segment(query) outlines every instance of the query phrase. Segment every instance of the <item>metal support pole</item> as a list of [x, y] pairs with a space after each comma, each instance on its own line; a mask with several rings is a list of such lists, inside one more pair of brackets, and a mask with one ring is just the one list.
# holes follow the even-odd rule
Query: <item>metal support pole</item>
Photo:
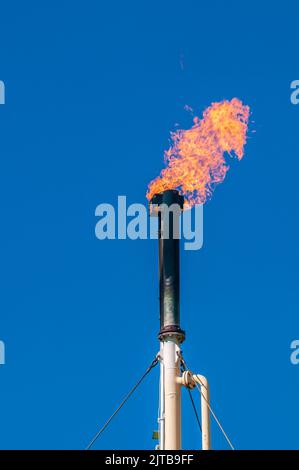
[[164, 342], [160, 342], [160, 380], [159, 403], [159, 416], [158, 420], [159, 424], [159, 447], [158, 445], [159, 450], [164, 450], [165, 448], [165, 391], [164, 393], [165, 388], [164, 367], [163, 355], [164, 351]]
[[180, 361], [178, 355], [180, 349], [175, 337], [168, 337], [164, 342], [164, 356], [163, 360], [164, 364], [164, 372], [165, 388], [164, 392], [165, 396], [165, 450], [180, 450], [182, 445], [181, 438], [181, 387], [178, 381], [180, 374]]
[[202, 450], [211, 450], [211, 441], [210, 418], [210, 396], [209, 385], [207, 379], [202, 375], [194, 375], [193, 380], [199, 384], [201, 388], [201, 404], [202, 438]]
[[160, 401], [159, 432], [160, 430], [159, 446], [160, 450], [181, 450], [181, 388], [178, 381], [180, 374], [180, 363], [178, 353], [180, 349], [179, 345], [185, 338], [184, 332], [180, 327], [180, 310], [179, 299], [180, 289], [179, 254], [179, 228], [180, 214], [183, 208], [184, 200], [177, 190], [167, 190], [162, 193], [155, 195], [151, 201], [151, 215], [158, 215], [159, 229], [159, 279], [160, 301], [160, 328], [159, 337], [161, 344], [161, 354]]

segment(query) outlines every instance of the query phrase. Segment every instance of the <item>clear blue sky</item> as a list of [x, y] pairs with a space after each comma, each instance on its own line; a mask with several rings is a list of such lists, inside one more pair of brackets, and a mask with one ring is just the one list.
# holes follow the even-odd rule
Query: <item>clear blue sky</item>
[[[190, 118], [183, 105], [190, 105], [199, 113], [212, 102], [236, 96], [251, 106], [256, 133], [251, 134], [243, 161], [233, 165], [224, 183], [216, 189], [213, 199], [205, 206], [204, 249], [182, 253], [182, 326], [188, 331], [183, 353], [193, 369], [209, 376], [213, 406], [235, 446], [242, 449], [299, 448], [298, 427], [299, 366], [290, 365], [290, 342], [298, 337], [298, 233], [299, 107], [290, 104], [290, 82], [298, 78], [298, 4], [265, 2], [135, 1], [122, 2], [76, 1], [10, 1], [0, 2], [0, 79], [6, 83], [6, 105], [0, 106], [1, 254], [0, 339], [6, 343], [6, 365], [0, 368], [0, 449], [84, 448], [99, 426], [105, 421], [157, 352], [158, 310], [157, 247], [154, 241], [99, 241], [94, 236], [95, 208], [101, 202], [115, 203], [117, 195], [127, 195], [129, 202], [144, 202], [147, 183], [161, 170], [164, 150], [176, 123], [189, 127]], [[155, 370], [97, 443], [96, 448], [153, 448], [152, 431], [157, 428], [158, 370]], [[184, 449], [199, 447], [200, 438], [188, 399], [184, 393]], [[213, 447], [228, 448], [213, 424]]]

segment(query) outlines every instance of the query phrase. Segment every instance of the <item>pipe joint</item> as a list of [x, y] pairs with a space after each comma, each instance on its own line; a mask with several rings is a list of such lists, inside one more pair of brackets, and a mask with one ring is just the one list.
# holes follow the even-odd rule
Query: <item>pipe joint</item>
[[183, 330], [179, 327], [175, 325], [168, 325], [163, 327], [160, 331], [158, 336], [159, 340], [163, 342], [167, 340], [167, 338], [173, 337], [179, 345], [180, 344], [185, 340], [185, 331]]
[[177, 380], [180, 385], [185, 387], [191, 390], [195, 388], [196, 385], [191, 373], [188, 371], [184, 371], [182, 374], [182, 376], [177, 378], [179, 380]]

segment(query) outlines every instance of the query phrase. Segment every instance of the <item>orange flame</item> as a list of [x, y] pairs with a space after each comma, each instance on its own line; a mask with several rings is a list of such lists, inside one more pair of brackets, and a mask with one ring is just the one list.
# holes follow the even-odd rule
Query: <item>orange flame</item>
[[178, 130], [171, 133], [173, 144], [165, 153], [165, 160], [166, 168], [161, 171], [160, 176], [150, 182], [146, 196], [150, 200], [156, 194], [169, 189], [178, 189], [185, 198], [187, 208], [197, 204], [204, 204], [211, 196], [215, 185], [222, 182], [229, 168], [224, 156], [225, 151], [231, 156], [236, 155], [239, 161], [243, 158], [250, 110], [248, 106], [243, 105], [239, 99], [234, 98], [230, 101], [226, 100], [211, 105], [204, 111], [202, 120], [197, 117], [193, 118], [194, 124], [189, 130]]

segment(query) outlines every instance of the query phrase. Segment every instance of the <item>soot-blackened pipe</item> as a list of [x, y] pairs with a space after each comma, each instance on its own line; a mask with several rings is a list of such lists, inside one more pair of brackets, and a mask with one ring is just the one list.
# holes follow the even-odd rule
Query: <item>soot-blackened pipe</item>
[[160, 326], [159, 339], [162, 340], [171, 335], [175, 335], [178, 342], [182, 342], [186, 336], [180, 325], [180, 269], [179, 234], [180, 214], [183, 208], [184, 198], [175, 190], [167, 190], [163, 192], [155, 195], [150, 202], [151, 204], [151, 213], [158, 216], [159, 244], [159, 279], [160, 301]]

